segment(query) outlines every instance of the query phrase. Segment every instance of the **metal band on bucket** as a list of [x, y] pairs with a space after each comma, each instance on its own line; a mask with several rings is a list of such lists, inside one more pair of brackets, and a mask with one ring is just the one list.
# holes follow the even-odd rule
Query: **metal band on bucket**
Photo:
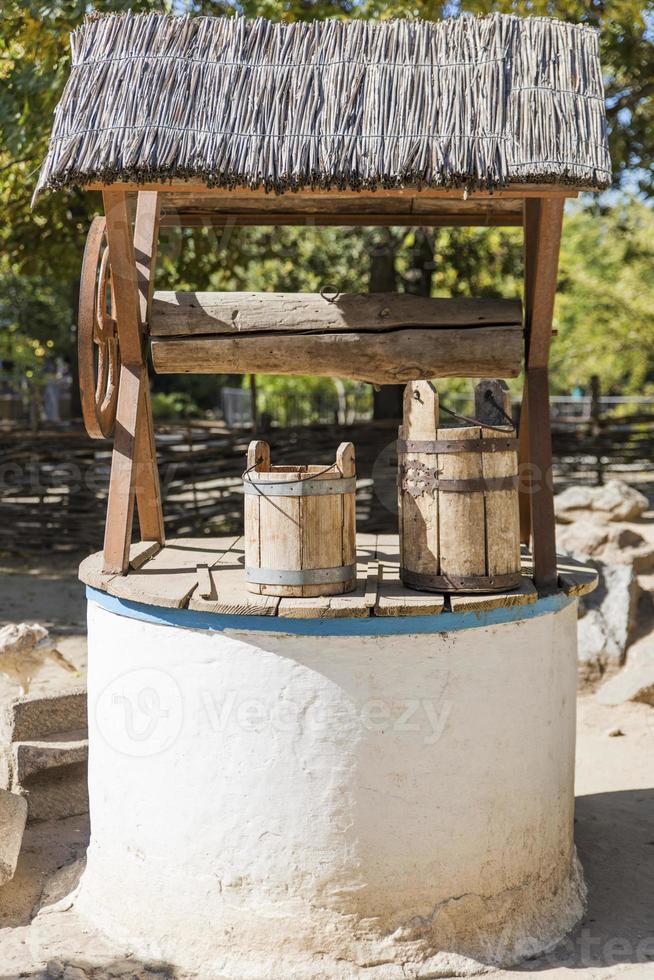
[[354, 563], [348, 565], [325, 568], [293, 570], [283, 570], [246, 566], [245, 570], [246, 578], [249, 582], [266, 585], [318, 585], [345, 582], [356, 577], [356, 567]]
[[323, 480], [307, 478], [287, 482], [244, 479], [243, 484], [245, 493], [267, 496], [297, 497], [319, 495], [328, 495], [352, 493], [356, 491], [356, 477], [347, 477], [328, 480]]
[[484, 438], [465, 440], [413, 440], [397, 439], [397, 453], [414, 453], [451, 454], [481, 452], [486, 453], [516, 451], [518, 447], [518, 440], [512, 436], [504, 438]]
[[414, 572], [402, 567], [401, 572], [401, 578], [404, 584], [417, 589], [441, 592], [464, 591], [478, 592], [503, 591], [519, 586], [521, 579], [521, 572], [500, 574], [488, 576], [482, 575], [459, 576], [455, 575], [442, 575]]

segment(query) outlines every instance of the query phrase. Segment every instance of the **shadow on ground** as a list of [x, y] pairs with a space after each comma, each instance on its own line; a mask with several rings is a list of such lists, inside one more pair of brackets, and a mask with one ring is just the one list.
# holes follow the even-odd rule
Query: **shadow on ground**
[[[173, 967], [167, 964], [153, 961], [138, 961], [130, 957], [105, 963], [101, 965], [91, 963], [85, 958], [66, 959], [65, 961], [52, 961], [45, 969], [27, 973], [21, 971], [20, 980], [171, 980], [180, 976]], [[18, 980], [15, 974], [0, 973], [0, 980]]]
[[575, 837], [588, 888], [588, 910], [578, 928], [554, 951], [523, 966], [522, 971], [536, 971], [554, 968], [577, 969], [609, 968], [623, 964], [649, 964], [654, 978], [654, 789], [644, 789], [588, 795], [576, 798]]

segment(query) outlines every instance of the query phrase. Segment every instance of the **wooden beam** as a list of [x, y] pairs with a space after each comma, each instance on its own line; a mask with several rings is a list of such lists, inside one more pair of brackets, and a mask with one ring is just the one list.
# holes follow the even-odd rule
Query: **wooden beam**
[[270, 332], [278, 333], [385, 332], [402, 328], [476, 328], [488, 326], [522, 326], [522, 308], [519, 300], [487, 299], [455, 299], [429, 298], [400, 293], [340, 294], [333, 299], [313, 293], [198, 292], [156, 292], [153, 297], [150, 334], [157, 337], [224, 334], [228, 335]]
[[103, 196], [106, 221], [106, 232], [109, 249], [114, 300], [121, 357], [123, 364], [142, 364], [142, 343], [139, 308], [140, 309], [133, 239], [127, 199], [125, 192], [111, 188], [104, 190]]
[[[164, 524], [151, 403], [147, 370], [144, 365], [137, 426], [136, 457], [136, 479], [135, 488], [141, 540], [156, 541], [162, 546], [165, 541]], [[134, 233], [134, 249], [138, 283], [140, 327], [142, 334], [146, 334], [150, 313], [153, 292], [159, 225], [160, 205], [159, 194], [144, 191], [138, 195]]]
[[141, 326], [146, 328], [148, 320], [154, 286], [154, 276], [156, 260], [160, 218], [160, 195], [154, 192], [142, 192], [138, 194], [134, 232], [134, 250], [139, 296], [139, 306]]
[[199, 227], [286, 226], [323, 227], [414, 227], [522, 227], [521, 214], [482, 211], [474, 214], [419, 212], [376, 212], [359, 214], [346, 212], [318, 213], [272, 211], [243, 213], [228, 210], [221, 211], [188, 212], [168, 213], [162, 216], [161, 225], [168, 227]]
[[103, 568], [104, 573], [126, 574], [129, 564], [129, 550], [133, 521], [136, 476], [135, 455], [139, 409], [143, 379], [143, 369], [141, 365], [122, 364], [121, 368], [116, 421], [105, 529]]
[[530, 465], [529, 483], [532, 543], [534, 562], [534, 581], [540, 591], [555, 589], [557, 585], [551, 437], [550, 425], [548, 368], [564, 206], [563, 200], [543, 199], [537, 202], [525, 202], [526, 251], [525, 256], [526, 403], [527, 415], [527, 434], [522, 438], [527, 440]]
[[[522, 544], [529, 545], [531, 538], [531, 473], [529, 442], [529, 406], [527, 390], [528, 382], [525, 374], [520, 418], [518, 460], [519, 487], [520, 539]], [[531, 199], [523, 202], [524, 218], [523, 272], [525, 321], [531, 324], [533, 312], [535, 269], [540, 213], [540, 204], [538, 200]], [[525, 333], [525, 360], [527, 347], [527, 338]]]
[[361, 332], [311, 334], [307, 333], [275, 333], [234, 336], [189, 337], [169, 339], [153, 338], [152, 357], [155, 370], [160, 373], [255, 373], [298, 375], [306, 374], [348, 378], [379, 384], [399, 384], [427, 377], [517, 377], [522, 367], [523, 339], [522, 327], [516, 325], [458, 329], [401, 329], [383, 333]]
[[535, 227], [528, 231], [529, 250], [528, 293], [525, 297], [526, 320], [527, 366], [531, 368], [544, 368], [548, 365], [551, 342], [553, 313], [555, 298], [564, 206], [564, 200], [546, 199], [538, 202], [525, 202], [525, 225], [527, 229], [533, 221]]
[[528, 409], [529, 441], [532, 471], [531, 476], [531, 509], [532, 545], [534, 564], [534, 582], [540, 592], [556, 589], [557, 583], [555, 536], [555, 521], [553, 497], [553, 478], [549, 404], [549, 383], [547, 368], [535, 368], [528, 371]]

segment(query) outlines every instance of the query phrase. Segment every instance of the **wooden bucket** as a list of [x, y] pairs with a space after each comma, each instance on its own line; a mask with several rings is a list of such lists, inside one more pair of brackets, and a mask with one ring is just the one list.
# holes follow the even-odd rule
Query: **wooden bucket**
[[[418, 381], [405, 386], [404, 417], [398, 442], [398, 482], [401, 578], [405, 585], [419, 590], [442, 592], [501, 592], [517, 587], [521, 579], [519, 518], [517, 482], [517, 442], [513, 426], [496, 426], [498, 397], [504, 402], [499, 408], [500, 418], [511, 410], [508, 392], [503, 382], [483, 381], [476, 388], [476, 417], [494, 427], [469, 425], [444, 428], [439, 427], [439, 405], [437, 392], [426, 382]], [[490, 393], [490, 411], [484, 399]]]
[[347, 593], [356, 587], [355, 473], [354, 448], [352, 443], [342, 443], [338, 449], [335, 463], [330, 466], [271, 466], [269, 444], [254, 440], [248, 448], [247, 469], [244, 475], [245, 515], [245, 572], [248, 590], [259, 594], [288, 597], [310, 597]]

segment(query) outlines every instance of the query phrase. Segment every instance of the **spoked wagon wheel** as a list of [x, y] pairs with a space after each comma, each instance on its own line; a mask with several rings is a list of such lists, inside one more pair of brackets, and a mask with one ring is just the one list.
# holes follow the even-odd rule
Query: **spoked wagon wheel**
[[116, 324], [113, 314], [113, 296], [108, 248], [105, 239], [106, 224], [104, 216], [97, 216], [93, 219], [86, 241], [81, 274], [78, 326], [79, 379], [83, 417], [88, 434], [93, 438], [107, 438], [113, 433], [116, 415], [120, 362]]

